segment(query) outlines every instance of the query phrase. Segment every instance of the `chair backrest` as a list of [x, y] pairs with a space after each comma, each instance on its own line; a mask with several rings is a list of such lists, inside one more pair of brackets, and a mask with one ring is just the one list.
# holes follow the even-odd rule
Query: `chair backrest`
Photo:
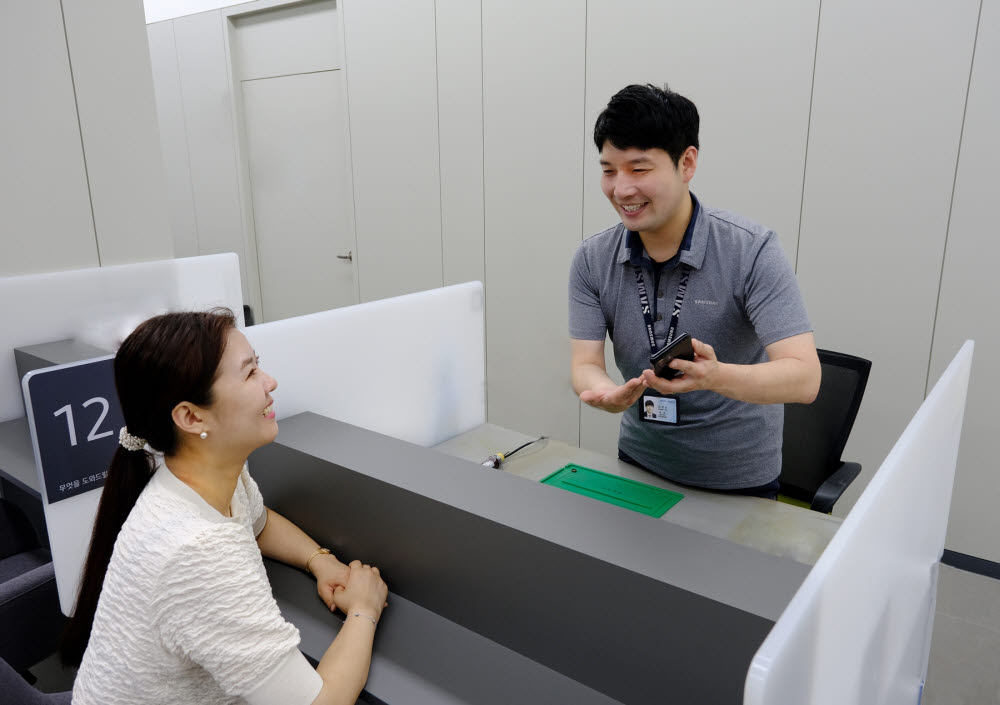
[[37, 536], [27, 516], [21, 508], [4, 498], [0, 498], [0, 560], [16, 554], [36, 548], [40, 546]]
[[868, 380], [871, 364], [869, 360], [846, 354], [820, 349], [818, 353], [822, 369], [822, 380], [816, 400], [811, 404], [785, 404], [781, 481], [782, 493], [808, 502], [820, 486], [841, 463], [841, 457], [856, 418]]

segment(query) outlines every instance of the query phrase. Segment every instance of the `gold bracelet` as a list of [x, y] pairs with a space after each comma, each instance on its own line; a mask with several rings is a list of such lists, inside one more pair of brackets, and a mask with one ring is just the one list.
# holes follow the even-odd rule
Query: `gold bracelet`
[[312, 573], [310, 566], [311, 561], [318, 555], [323, 554], [331, 555], [331, 551], [328, 548], [318, 547], [310, 556], [305, 563], [305, 567], [308, 573]]

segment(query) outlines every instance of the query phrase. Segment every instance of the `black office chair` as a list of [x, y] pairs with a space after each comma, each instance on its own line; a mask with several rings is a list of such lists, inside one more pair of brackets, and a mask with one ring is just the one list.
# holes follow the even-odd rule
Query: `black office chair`
[[71, 691], [47, 694], [39, 691], [30, 685], [4, 660], [0, 659], [0, 705], [71, 705]]
[[51, 556], [47, 549], [42, 548], [28, 518], [20, 508], [0, 497], [0, 635], [0, 658], [25, 677], [31, 679], [28, 668], [54, 653], [65, 619], [61, 613]]
[[861, 471], [861, 464], [843, 461], [841, 457], [856, 418], [869, 377], [871, 361], [850, 355], [826, 350], [818, 350], [822, 371], [822, 379], [818, 396], [812, 404], [785, 404], [785, 410], [779, 500], [808, 507], [818, 512], [829, 513], [844, 491]]

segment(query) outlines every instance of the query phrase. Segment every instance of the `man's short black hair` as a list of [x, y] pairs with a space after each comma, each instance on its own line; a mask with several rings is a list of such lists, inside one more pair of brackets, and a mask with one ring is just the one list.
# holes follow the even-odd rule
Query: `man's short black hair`
[[654, 402], [648, 400], [644, 403], [646, 407], [650, 407], [654, 406]]
[[614, 95], [595, 123], [594, 140], [598, 150], [602, 150], [607, 141], [620, 150], [632, 148], [643, 150], [659, 148], [668, 153], [676, 166], [684, 152], [690, 146], [698, 148], [699, 115], [696, 107], [691, 101], [666, 87], [661, 89], [651, 84], [642, 85], [634, 84], [624, 88]]

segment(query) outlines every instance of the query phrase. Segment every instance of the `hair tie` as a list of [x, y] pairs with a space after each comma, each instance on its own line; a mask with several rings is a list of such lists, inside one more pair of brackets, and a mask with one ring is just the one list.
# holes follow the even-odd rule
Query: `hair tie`
[[142, 438], [129, 433], [126, 427], [122, 427], [119, 436], [119, 444], [128, 451], [138, 451], [143, 450], [146, 445], [146, 441]]

